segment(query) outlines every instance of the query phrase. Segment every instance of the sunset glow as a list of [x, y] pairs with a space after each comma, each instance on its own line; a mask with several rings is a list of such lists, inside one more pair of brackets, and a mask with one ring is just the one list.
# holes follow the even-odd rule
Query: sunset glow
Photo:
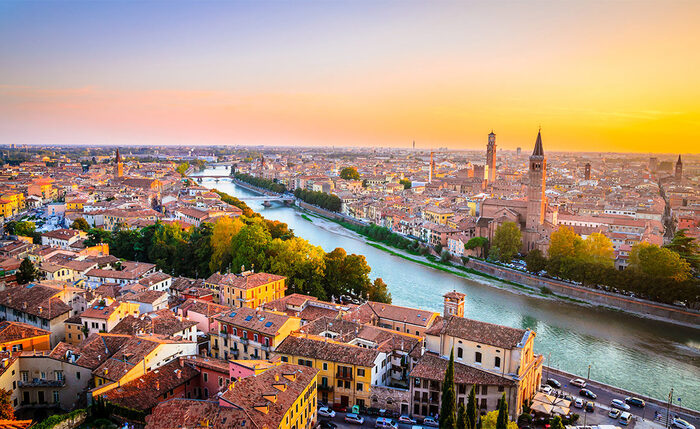
[[418, 147], [482, 148], [491, 128], [499, 135], [499, 149], [531, 148], [538, 125], [546, 130], [548, 150], [697, 153], [700, 144], [700, 1], [601, 2], [334, 2], [175, 2], [111, 2], [0, 2], [0, 137], [7, 144], [236, 144], [368, 146], [409, 146], [414, 139]]

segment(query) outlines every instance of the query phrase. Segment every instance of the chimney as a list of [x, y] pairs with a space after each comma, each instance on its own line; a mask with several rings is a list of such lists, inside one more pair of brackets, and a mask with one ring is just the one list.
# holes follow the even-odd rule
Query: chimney
[[182, 377], [182, 371], [178, 369], [175, 370], [178, 380], [179, 379], [183, 378]]
[[180, 367], [184, 367], [184, 360], [182, 357], [179, 359]]
[[156, 390], [159, 390], [159, 382], [160, 381], [156, 380], [155, 385]]

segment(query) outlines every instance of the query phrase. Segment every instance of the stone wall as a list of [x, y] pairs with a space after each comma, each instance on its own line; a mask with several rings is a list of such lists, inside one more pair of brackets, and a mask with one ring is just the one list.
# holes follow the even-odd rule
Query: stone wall
[[700, 326], [700, 312], [694, 310], [612, 293], [546, 278], [488, 263], [480, 260], [470, 259], [466, 266], [501, 279], [508, 280], [538, 288], [546, 287], [556, 294], [581, 300], [591, 304], [606, 306], [643, 316], [692, 327]]
[[[370, 403], [366, 406], [392, 411], [399, 414], [404, 413], [410, 413], [410, 391], [402, 389], [394, 388], [383, 386], [373, 386], [371, 388]], [[402, 411], [402, 403], [404, 408]]]

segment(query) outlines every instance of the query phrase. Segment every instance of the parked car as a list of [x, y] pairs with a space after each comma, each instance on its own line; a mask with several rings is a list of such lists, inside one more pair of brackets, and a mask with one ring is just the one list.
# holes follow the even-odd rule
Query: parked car
[[630, 410], [630, 406], [620, 399], [613, 399], [611, 402], [611, 406], [614, 408], [620, 409], [621, 410], [628, 411]]
[[574, 379], [573, 378], [570, 382], [571, 385], [576, 386], [582, 388], [586, 387], [586, 381], [582, 379], [578, 378]]
[[574, 400], [574, 399], [571, 395], [567, 394], [565, 394], [561, 397], [565, 400], [569, 400], [567, 401], [573, 402]]
[[408, 424], [415, 424], [416, 422], [416, 420], [407, 415], [402, 415], [398, 418], [398, 422]]
[[576, 399], [574, 402], [574, 407], [577, 408], [583, 408], [584, 406], [584, 401], [580, 398], [576, 398]]
[[352, 413], [349, 413], [345, 415], [344, 421], [351, 424], [355, 424], [362, 425], [364, 422], [364, 418], [356, 414]]
[[620, 417], [619, 422], [622, 425], [628, 425], [630, 422], [632, 418], [632, 417], [631, 413], [627, 412], [623, 412]]
[[626, 403], [637, 407], [645, 407], [645, 401], [639, 398], [635, 397], [628, 397], [624, 399]]
[[398, 428], [398, 424], [396, 422], [389, 418], [383, 417], [378, 417], [376, 420], [375, 424], [375, 428], [378, 429], [396, 429]]
[[339, 403], [336, 403], [331, 406], [332, 409], [337, 412], [346, 412], [347, 410], [347, 406], [344, 406]]
[[620, 416], [622, 412], [620, 409], [614, 408], [609, 411], [608, 416], [614, 419], [618, 419]]
[[548, 385], [554, 388], [559, 389], [563, 386], [561, 384], [558, 380], [550, 378], [545, 382], [548, 384]]
[[549, 386], [547, 385], [543, 385], [540, 387], [540, 391], [544, 392], [546, 394], [551, 394], [553, 389]]
[[695, 429], [695, 426], [691, 424], [685, 420], [675, 417], [677, 418], [673, 418], [671, 425], [671, 426], [676, 428], [679, 429]]
[[588, 389], [581, 389], [579, 392], [580, 395], [591, 399], [596, 399], [597, 397], [597, 395]]
[[431, 417], [425, 417], [422, 424], [424, 425], [422, 426], [433, 427], [439, 427], [439, 422], [435, 419]]
[[320, 407], [317, 412], [319, 416], [324, 417], [332, 418], [336, 416], [336, 412], [329, 408], [330, 407]]
[[585, 411], [588, 412], [594, 412], [595, 410], [595, 403], [591, 401], [587, 401], [585, 405]]
[[320, 428], [323, 429], [336, 429], [338, 428], [337, 424], [334, 423], [328, 420], [322, 420], [320, 423]]

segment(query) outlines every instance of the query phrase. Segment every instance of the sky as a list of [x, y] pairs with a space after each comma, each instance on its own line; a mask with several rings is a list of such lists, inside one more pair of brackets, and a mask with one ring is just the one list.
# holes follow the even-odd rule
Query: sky
[[700, 145], [700, 1], [575, 1], [284, 1], [12, 1], [0, 0], [0, 144], [93, 144], [264, 145], [403, 147], [465, 149], [484, 148], [490, 131], [496, 132], [498, 149], [532, 148], [540, 126], [546, 151], [574, 151], [699, 153]]

